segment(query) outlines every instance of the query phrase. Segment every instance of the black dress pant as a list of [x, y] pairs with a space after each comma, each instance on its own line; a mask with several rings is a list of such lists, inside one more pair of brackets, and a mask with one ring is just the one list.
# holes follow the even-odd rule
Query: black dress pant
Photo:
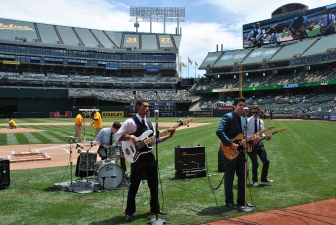
[[136, 195], [141, 181], [143, 177], [143, 172], [146, 176], [148, 185], [150, 192], [150, 209], [153, 213], [160, 209], [157, 199], [157, 181], [156, 183], [157, 175], [157, 168], [155, 159], [153, 153], [146, 153], [148, 154], [143, 154], [139, 157], [137, 161], [131, 164], [131, 174], [130, 181], [131, 183], [129, 187], [127, 200], [126, 215], [133, 215], [136, 211]]
[[259, 147], [255, 149], [250, 153], [248, 154], [250, 159], [251, 159], [252, 165], [252, 178], [253, 182], [258, 182], [258, 165], [259, 167], [258, 159], [258, 155], [262, 162], [261, 181], [266, 181], [267, 179], [267, 178], [269, 167], [270, 162], [268, 158], [267, 153], [262, 142], [258, 142]]

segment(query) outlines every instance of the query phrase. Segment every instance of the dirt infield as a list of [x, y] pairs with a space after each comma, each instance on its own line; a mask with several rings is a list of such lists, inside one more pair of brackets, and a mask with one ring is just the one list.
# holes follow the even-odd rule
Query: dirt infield
[[[13, 154], [26, 153], [33, 152], [31, 153], [39, 152], [44, 153], [50, 157], [50, 159], [35, 161], [24, 160], [20, 162], [10, 163], [11, 170], [26, 169], [41, 168], [50, 167], [65, 166], [71, 163], [76, 164], [78, 155], [79, 155], [78, 150], [75, 145], [68, 144], [65, 137], [64, 143], [58, 144], [40, 144], [20, 145], [0, 146], [0, 158], [7, 158]], [[0, 133], [21, 133], [40, 132], [44, 132], [42, 130], [23, 128], [18, 127], [17, 129], [1, 128]], [[19, 125], [41, 125], [58, 126], [62, 125], [67, 126], [74, 124], [71, 122], [66, 122], [62, 123], [23, 123]], [[96, 152], [99, 146], [92, 146], [91, 142], [85, 142], [80, 144], [83, 148], [83, 150], [91, 152]], [[188, 126], [181, 126], [177, 128], [179, 130], [196, 127], [200, 126], [207, 125], [207, 123], [189, 123]], [[162, 122], [158, 124], [162, 127], [172, 127], [177, 125], [177, 123], [171, 122]], [[70, 157], [70, 155], [70, 149], [72, 153]]]

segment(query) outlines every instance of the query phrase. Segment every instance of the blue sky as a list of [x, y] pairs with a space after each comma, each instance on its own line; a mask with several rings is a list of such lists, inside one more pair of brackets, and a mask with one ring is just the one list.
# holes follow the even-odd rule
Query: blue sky
[[[116, 31], [135, 31], [134, 22], [130, 22], [130, 6], [151, 7], [185, 7], [186, 16], [185, 21], [179, 25], [182, 29], [182, 40], [180, 48], [180, 54], [182, 62], [187, 63], [189, 57], [200, 65], [208, 53], [216, 51], [216, 45], [220, 47], [223, 43], [224, 50], [238, 49], [242, 49], [242, 25], [248, 23], [271, 18], [272, 12], [281, 6], [290, 3], [300, 3], [305, 4], [311, 9], [318, 7], [335, 3], [335, 1], [327, 0], [305, 0], [291, 1], [285, 0], [279, 1], [261, 0], [257, 1], [237, 0], [176, 0], [162, 1], [144, 0], [140, 1], [130, 0], [31, 0], [17, 0], [13, 1], [5, 0], [0, 0], [0, 17], [5, 18], [60, 25]], [[204, 71], [195, 70], [195, 66], [189, 64], [189, 68], [183, 68], [182, 75], [184, 77], [202, 76]], [[164, 29], [163, 22], [152, 23], [152, 32], [163, 33]], [[178, 24], [170, 22], [166, 24], [166, 33], [173, 34]], [[150, 26], [149, 22], [140, 22], [139, 32], [150, 32]]]

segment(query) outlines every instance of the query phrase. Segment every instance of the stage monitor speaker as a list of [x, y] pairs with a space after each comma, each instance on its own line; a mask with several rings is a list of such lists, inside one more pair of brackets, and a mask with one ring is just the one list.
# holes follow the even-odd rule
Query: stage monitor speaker
[[175, 147], [175, 170], [180, 171], [187, 170], [191, 170], [196, 169], [194, 170], [204, 169], [205, 167], [205, 147], [203, 146], [196, 146], [182, 147], [178, 146], [180, 147]]
[[6, 159], [0, 158], [0, 189], [7, 188], [10, 186], [10, 163], [9, 159]]

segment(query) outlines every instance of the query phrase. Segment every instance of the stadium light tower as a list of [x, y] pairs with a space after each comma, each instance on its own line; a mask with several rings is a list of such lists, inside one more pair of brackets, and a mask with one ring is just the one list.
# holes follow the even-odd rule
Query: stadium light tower
[[136, 28], [136, 32], [138, 32], [139, 24], [139, 19], [143, 22], [150, 22], [150, 33], [152, 33], [152, 22], [163, 22], [164, 24], [164, 32], [162, 33], [165, 33], [165, 26], [166, 22], [177, 22], [177, 30], [176, 34], [179, 34], [179, 23], [181, 22], [185, 22], [185, 8], [183, 7], [139, 7], [131, 6], [130, 9], [131, 22], [135, 21], [134, 26]]

